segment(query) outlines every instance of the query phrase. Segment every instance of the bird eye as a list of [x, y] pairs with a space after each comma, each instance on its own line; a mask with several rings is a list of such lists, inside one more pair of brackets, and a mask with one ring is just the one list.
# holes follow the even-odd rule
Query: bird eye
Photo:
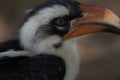
[[57, 18], [53, 20], [52, 23], [53, 24], [57, 26], [66, 26], [68, 24], [68, 20], [64, 18]]
[[59, 19], [57, 19], [56, 22], [57, 25], [65, 25], [66, 24], [66, 20], [61, 18]]

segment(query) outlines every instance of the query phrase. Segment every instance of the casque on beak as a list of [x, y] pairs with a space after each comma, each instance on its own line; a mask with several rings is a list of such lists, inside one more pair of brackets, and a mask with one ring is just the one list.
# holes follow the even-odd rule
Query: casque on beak
[[93, 33], [102, 32], [110, 32], [120, 34], [120, 20], [113, 12], [108, 9], [96, 6], [90, 5], [86, 5], [82, 4], [81, 3], [80, 8], [82, 12], [83, 16], [82, 18], [78, 18], [74, 20], [73, 21], [71, 25], [71, 29], [68, 33], [68, 34], [65, 35], [64, 39], [66, 40], [77, 37], [81, 35]]

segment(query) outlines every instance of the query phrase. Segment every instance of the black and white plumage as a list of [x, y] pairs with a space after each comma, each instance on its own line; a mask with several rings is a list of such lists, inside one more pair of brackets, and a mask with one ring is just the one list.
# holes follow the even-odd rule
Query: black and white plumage
[[[50, 56], [54, 56], [55, 60], [59, 60], [57, 59], [59, 58], [63, 60], [63, 62], [59, 64], [65, 66], [60, 67], [60, 70], [62, 67], [63, 72], [61, 74], [62, 76], [63, 77], [58, 79], [65, 80], [79, 80], [77, 76], [78, 76], [80, 67], [80, 55], [78, 54], [77, 47], [77, 42], [79, 39], [80, 38], [75, 38], [70, 40], [64, 41], [64, 37], [69, 31], [73, 26], [72, 25], [72, 24], [76, 18], [81, 18], [85, 17], [80, 10], [80, 6], [79, 3], [73, 0], [51, 0], [46, 3], [36, 7], [31, 10], [26, 18], [24, 23], [23, 24], [21, 29], [20, 30], [20, 42], [21, 44], [27, 52], [26, 54], [26, 52], [22, 54], [20, 53], [16, 54], [11, 54], [9, 55], [13, 55], [9, 57], [22, 56], [31, 57], [32, 55], [32, 59], [35, 59], [36, 55], [39, 55], [44, 54], [44, 55], [49, 57], [50, 59]], [[43, 57], [44, 58], [43, 61], [45, 63], [50, 61]], [[44, 80], [51, 80], [50, 77], [49, 79], [42, 79]], [[45, 68], [48, 69], [49, 69], [49, 67]], [[27, 62], [30, 62], [28, 61], [24, 60]], [[58, 80], [57, 79], [53, 78], [56, 80]], [[34, 67], [33, 64], [32, 67]], [[47, 74], [50, 72], [46, 73]], [[31, 59], [30, 57], [29, 59]], [[43, 67], [45, 67], [44, 65]], [[55, 65], [54, 67], [56, 67]], [[39, 77], [41, 78], [41, 76]], [[41, 57], [40, 58], [41, 60]]]
[[[22, 27], [20, 31], [20, 39], [22, 46], [26, 49], [31, 51], [35, 55], [43, 54], [54, 55], [60, 57], [65, 61], [66, 65], [66, 72], [65, 76], [63, 80], [74, 80], [79, 71], [79, 59], [78, 54], [75, 53], [74, 48], [77, 47], [73, 45], [75, 44], [70, 42], [72, 41], [64, 42], [63, 39], [65, 35], [69, 30], [72, 27], [70, 27], [72, 20], [74, 20], [76, 18], [82, 17], [82, 15], [80, 11], [78, 2], [77, 2], [73, 0], [51, 0], [46, 3], [42, 5], [38, 6], [35, 8], [29, 13], [27, 18]], [[70, 45], [65, 45], [68, 44]]]
[[[74, 27], [73, 24], [77, 18], [80, 19], [81, 19], [87, 16], [87, 12], [85, 16], [84, 10], [83, 13], [80, 8], [80, 4], [77, 2], [73, 0], [51, 0], [53, 1], [49, 1], [49, 2], [37, 7], [30, 12], [20, 31], [20, 39], [21, 43], [25, 49], [30, 50], [35, 55], [43, 54], [54, 55], [59, 57], [63, 59], [65, 63], [65, 71], [66, 69], [65, 75], [63, 80], [73, 80], [77, 79], [80, 72], [80, 52], [78, 52], [78, 49], [77, 40], [78, 42], [81, 37], [79, 37], [65, 41], [63, 40], [64, 36], [68, 33], [70, 29]], [[108, 30], [108, 25], [104, 26], [100, 26], [105, 28], [103, 30], [107, 31], [105, 30], [111, 31], [110, 26]], [[105, 23], [108, 24], [107, 21], [107, 19]], [[101, 21], [100, 24], [103, 24]], [[114, 31], [117, 32], [119, 31]], [[79, 21], [78, 23], [80, 23]], [[98, 25], [97, 26], [98, 28]]]
[[[71, 23], [72, 20], [79, 17], [82, 17], [82, 15], [80, 11], [78, 2], [77, 2], [73, 0], [51, 0], [46, 3], [42, 5], [38, 6], [34, 8], [29, 12], [27, 17], [24, 22], [20, 31], [20, 42], [24, 48], [24, 49], [30, 51], [28, 52], [19, 52], [13, 53], [15, 52], [2, 53], [1, 56], [5, 56], [14, 57], [24, 56], [29, 57], [42, 54], [52, 55], [57, 56], [64, 60], [66, 68], [63, 67], [62, 69], [66, 69], [65, 72], [64, 79], [62, 80], [71, 80], [75, 79], [76, 75], [79, 72], [79, 59], [77, 54], [71, 54], [74, 52], [67, 52], [69, 51], [69, 47], [67, 46], [74, 46], [71, 44], [66, 46], [65, 44], [69, 43], [71, 42], [64, 43], [63, 38], [68, 31], [69, 31]], [[51, 79], [44, 79], [47, 80], [53, 80]], [[31, 51], [33, 53], [28, 53]], [[63, 63], [60, 65], [64, 65]], [[64, 73], [63, 71], [62, 76]], [[76, 70], [73, 69], [77, 68], [76, 69]], [[76, 66], [77, 64], [78, 66]], [[55, 80], [57, 80], [56, 78]], [[71, 64], [72, 63], [74, 64]]]
[[[37, 49], [35, 53], [44, 52], [46, 52], [47, 49], [49, 49], [48, 52], [50, 51], [50, 52], [54, 51], [55, 48], [51, 45], [53, 45], [57, 43], [62, 43], [64, 35], [68, 32], [70, 28], [70, 24], [72, 20], [76, 18], [81, 17], [80, 10], [78, 5], [77, 2], [70, 0], [51, 0], [53, 1], [48, 1], [48, 2], [42, 5], [38, 6], [29, 13], [26, 20], [23, 25], [21, 30], [20, 31], [20, 40], [24, 47], [27, 49], [34, 50], [31, 48], [33, 48]], [[40, 43], [41, 46], [39, 46]], [[38, 45], [36, 45], [37, 43]], [[47, 38], [49, 39], [46, 39]], [[46, 43], [47, 42], [49, 43]], [[41, 51], [38, 51], [39, 50]]]

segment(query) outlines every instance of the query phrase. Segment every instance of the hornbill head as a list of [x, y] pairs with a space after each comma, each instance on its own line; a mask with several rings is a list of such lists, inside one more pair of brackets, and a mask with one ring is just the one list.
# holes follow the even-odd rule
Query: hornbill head
[[66, 68], [65, 75], [63, 80], [76, 80], [78, 77], [80, 66], [80, 57], [79, 53], [81, 53], [77, 51], [77, 44], [76, 42], [80, 36], [81, 35], [100, 32], [110, 32], [119, 34], [120, 32], [119, 28], [118, 28], [120, 25], [120, 21], [118, 17], [112, 12], [109, 10], [105, 8], [102, 8], [97, 6], [93, 6], [89, 5], [79, 4], [79, 2], [72, 0], [51, 0], [43, 4], [32, 9], [28, 15], [20, 31], [20, 40], [23, 47], [28, 50], [32, 51], [34, 55], [44, 54], [53, 55], [57, 56], [63, 59], [65, 63]]

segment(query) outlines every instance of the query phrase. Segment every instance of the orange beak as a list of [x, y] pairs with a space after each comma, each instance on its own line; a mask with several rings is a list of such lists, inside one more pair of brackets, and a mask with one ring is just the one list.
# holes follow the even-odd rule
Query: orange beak
[[74, 20], [73, 21], [71, 25], [72, 25], [72, 29], [68, 32], [69, 33], [65, 35], [64, 39], [66, 40], [80, 36], [86, 34], [101, 32], [110, 32], [120, 34], [120, 20], [113, 12], [108, 9], [96, 6], [91, 5], [87, 5], [81, 4], [80, 7], [81, 13], [82, 11], [83, 16], [82, 18], [78, 18]]

